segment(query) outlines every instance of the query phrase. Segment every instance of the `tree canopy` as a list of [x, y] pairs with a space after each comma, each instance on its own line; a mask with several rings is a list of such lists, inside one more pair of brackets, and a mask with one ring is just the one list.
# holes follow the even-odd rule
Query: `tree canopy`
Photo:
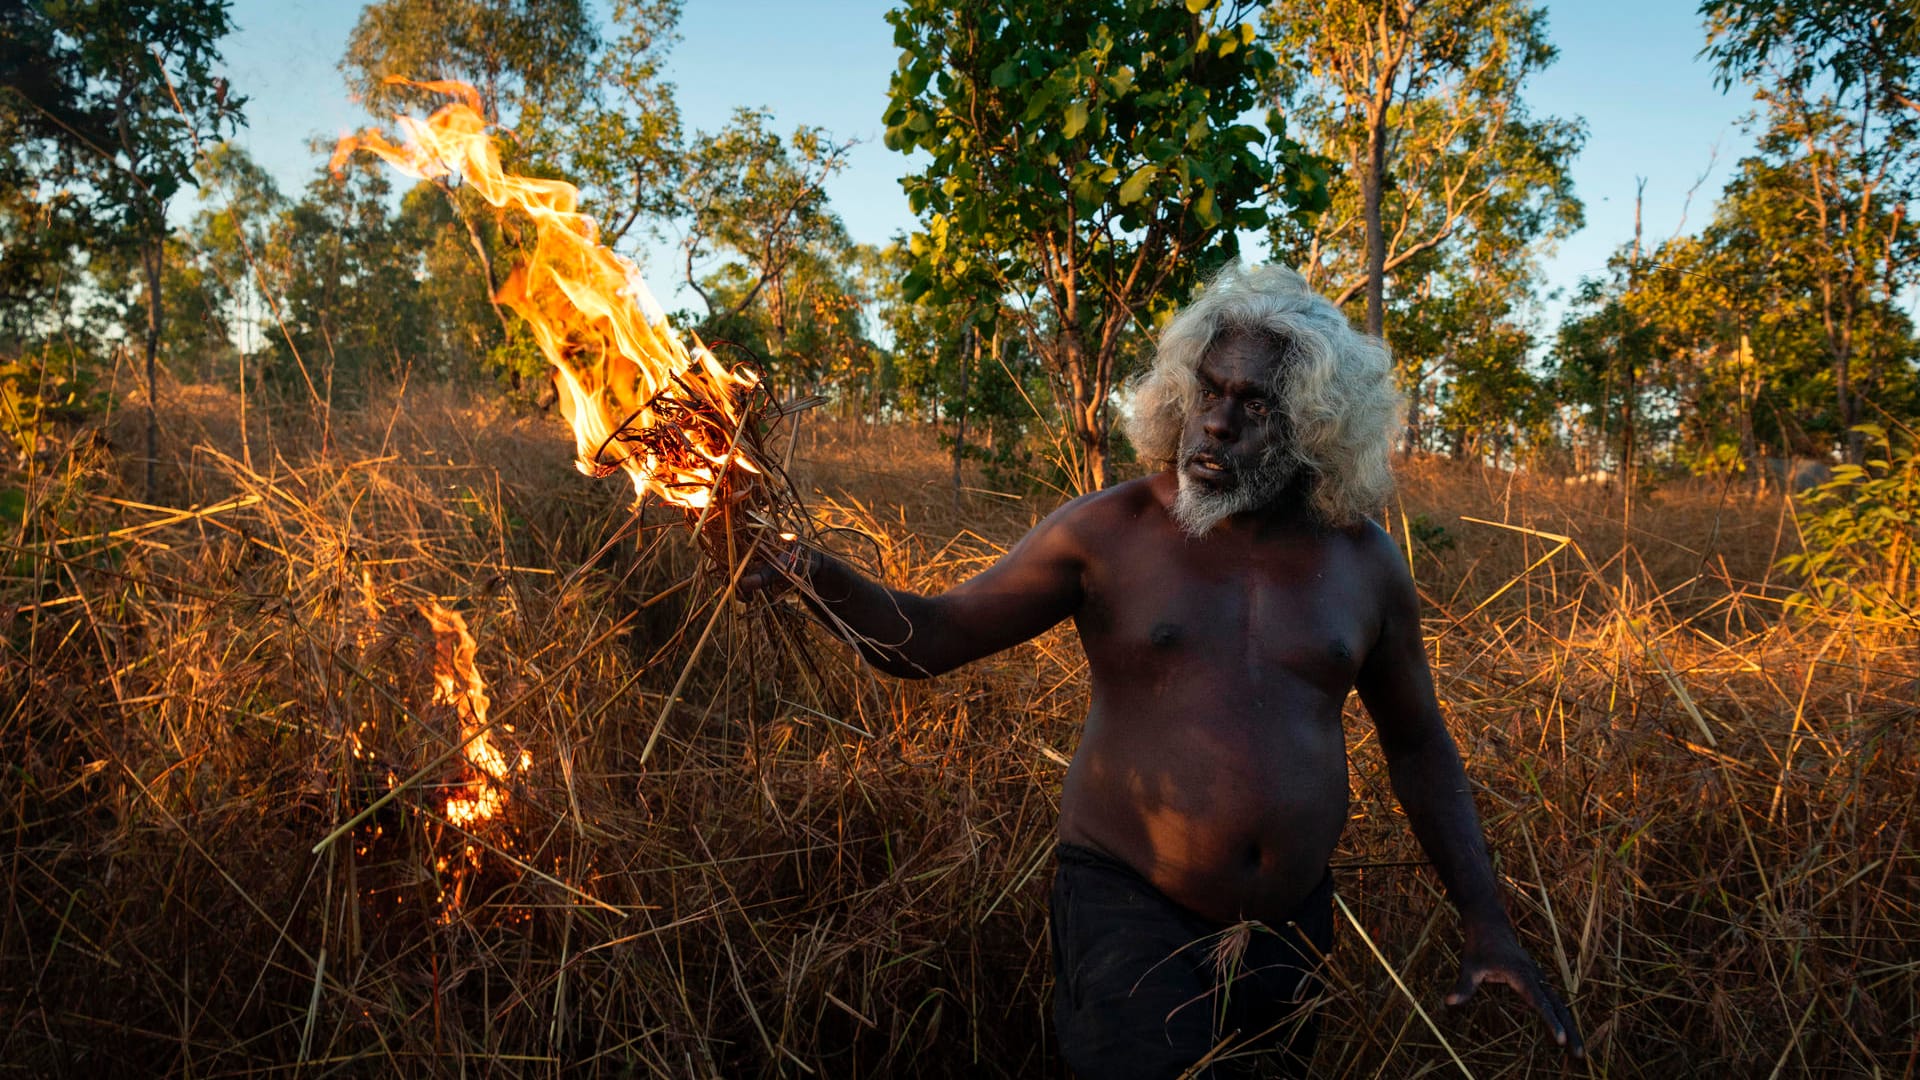
[[1289, 137], [1281, 113], [1263, 109], [1262, 86], [1275, 60], [1258, 46], [1251, 5], [1202, 0], [1175, 5], [1149, 0], [1112, 0], [1066, 5], [1030, 0], [958, 3], [912, 0], [889, 14], [903, 56], [890, 85], [886, 140], [891, 148], [931, 159], [902, 182], [923, 227], [910, 239], [915, 265], [906, 277], [906, 299], [979, 312], [1006, 311], [1031, 349], [1045, 360], [1069, 432], [1060, 463], [1076, 489], [1091, 490], [1108, 481], [1113, 395], [1130, 349], [1214, 267], [1239, 255], [1239, 232], [1260, 229], [1274, 216], [1313, 210], [1324, 204], [1324, 170]]

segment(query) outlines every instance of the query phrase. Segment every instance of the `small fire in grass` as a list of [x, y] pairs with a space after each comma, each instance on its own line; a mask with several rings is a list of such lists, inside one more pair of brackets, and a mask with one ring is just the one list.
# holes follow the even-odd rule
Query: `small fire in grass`
[[[532, 775], [535, 753], [519, 746], [514, 727], [491, 715], [493, 703], [477, 662], [477, 641], [462, 614], [427, 596], [382, 603], [368, 595], [366, 610], [372, 620], [362, 640], [362, 663], [370, 670], [387, 670], [403, 684], [425, 691], [424, 680], [431, 676], [430, 698], [416, 707], [412, 718], [437, 731], [433, 736], [411, 724], [391, 729], [370, 715], [346, 733], [353, 759], [384, 774], [386, 793], [342, 829], [358, 827], [354, 844], [369, 910], [378, 915], [418, 909], [447, 924], [462, 915], [476, 890], [490, 898], [513, 879], [508, 866], [525, 867], [521, 838], [525, 815], [514, 808]], [[430, 794], [412, 831], [390, 816], [368, 819], [381, 807], [406, 790]], [[528, 913], [516, 906], [489, 903], [489, 918], [524, 921]], [[397, 669], [389, 662], [397, 643], [410, 642]]]
[[562, 410], [574, 431], [579, 468], [591, 476], [629, 473], [639, 499], [650, 495], [697, 515], [722, 499], [729, 505], [747, 499], [766, 463], [754, 461], [742, 434], [751, 427], [747, 401], [761, 384], [755, 371], [723, 364], [695, 337], [683, 342], [632, 262], [600, 244], [597, 223], [577, 210], [578, 189], [565, 181], [506, 173], [474, 87], [453, 81], [392, 80], [456, 99], [425, 118], [397, 117], [406, 142], [397, 144], [375, 129], [341, 139], [331, 159], [335, 170], [358, 149], [372, 152], [408, 175], [444, 184], [463, 183], [492, 206], [531, 218], [537, 237], [531, 256], [514, 271], [495, 297], [524, 318], [555, 374]]
[[493, 741], [487, 728], [487, 713], [490, 701], [474, 661], [477, 645], [461, 615], [429, 600], [418, 607], [434, 631], [434, 703], [453, 706], [459, 719], [460, 738], [465, 741], [464, 756], [473, 773], [460, 794], [450, 797], [445, 804], [446, 819], [458, 828], [469, 829], [502, 813], [509, 797], [507, 784], [513, 776], [524, 772], [533, 764], [531, 753], [523, 749], [512, 761]]

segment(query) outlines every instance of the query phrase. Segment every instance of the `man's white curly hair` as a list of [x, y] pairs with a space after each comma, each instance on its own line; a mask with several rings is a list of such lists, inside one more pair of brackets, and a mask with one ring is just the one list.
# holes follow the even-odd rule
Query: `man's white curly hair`
[[1200, 390], [1195, 372], [1210, 346], [1224, 338], [1244, 334], [1273, 341], [1282, 354], [1270, 392], [1290, 421], [1294, 456], [1316, 477], [1311, 502], [1322, 520], [1339, 527], [1353, 524], [1380, 508], [1394, 485], [1389, 464], [1391, 439], [1402, 423], [1404, 400], [1394, 384], [1389, 351], [1384, 341], [1355, 331], [1339, 308], [1310, 289], [1300, 273], [1278, 264], [1246, 268], [1234, 262], [1219, 270], [1197, 298], [1176, 315], [1159, 336], [1153, 367], [1133, 384], [1132, 406], [1123, 429], [1142, 459], [1167, 465], [1177, 461], [1182, 429]]

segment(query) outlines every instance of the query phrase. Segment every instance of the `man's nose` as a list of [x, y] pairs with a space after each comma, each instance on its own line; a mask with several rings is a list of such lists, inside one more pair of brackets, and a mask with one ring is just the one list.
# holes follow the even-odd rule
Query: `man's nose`
[[1235, 441], [1237, 434], [1237, 426], [1234, 422], [1234, 409], [1231, 402], [1223, 397], [1205, 409], [1202, 418], [1203, 429], [1212, 438], [1219, 442], [1228, 443]]

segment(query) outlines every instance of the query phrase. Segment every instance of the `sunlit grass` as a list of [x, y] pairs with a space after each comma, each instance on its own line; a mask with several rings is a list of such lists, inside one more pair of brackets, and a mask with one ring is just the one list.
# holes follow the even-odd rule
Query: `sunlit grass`
[[[577, 476], [559, 424], [441, 386], [380, 391], [322, 424], [303, 410], [252, 409], [244, 445], [226, 392], [191, 385], [163, 392], [162, 489], [140, 502], [133, 427], [67, 443], [8, 478], [29, 491], [25, 524], [9, 523], [0, 595], [7, 899], [0, 945], [0, 1059], [32, 1073], [227, 1075], [277, 1072], [480, 1075], [1049, 1075], [1045, 899], [1059, 786], [1085, 708], [1086, 668], [1068, 627], [942, 680], [906, 684], [871, 675], [805, 619], [730, 606], [689, 672], [687, 663], [724, 579], [699, 563], [677, 515], [646, 515], [628, 537], [627, 486]], [[1439, 692], [1468, 763], [1518, 925], [1585, 1027], [1595, 1074], [1902, 1073], [1920, 1040], [1920, 864], [1913, 832], [1920, 669], [1911, 630], [1785, 613], [1771, 567], [1797, 535], [1782, 501], [1712, 484], [1641, 493], [1623, 530], [1618, 495], [1501, 473], [1416, 461], [1388, 518], [1424, 593]], [[949, 461], [927, 430], [816, 423], [793, 443], [793, 473], [838, 545], [899, 585], [936, 589], [982, 568], [1056, 500], [951, 493]], [[1340, 895], [1476, 1076], [1560, 1073], [1537, 1021], [1495, 991], [1457, 1012], [1438, 1008], [1459, 943], [1452, 916], [1394, 804], [1369, 725], [1352, 712], [1352, 820], [1334, 864]], [[1328, 1076], [1406, 1075], [1456, 1066], [1357, 933], [1340, 934], [1317, 1071]], [[432, 634], [416, 613], [427, 599], [462, 612], [477, 639], [501, 752], [530, 754], [501, 819], [461, 833], [443, 811], [462, 774], [453, 708], [433, 702]], [[399, 785], [402, 792], [318, 855], [314, 844]]]

